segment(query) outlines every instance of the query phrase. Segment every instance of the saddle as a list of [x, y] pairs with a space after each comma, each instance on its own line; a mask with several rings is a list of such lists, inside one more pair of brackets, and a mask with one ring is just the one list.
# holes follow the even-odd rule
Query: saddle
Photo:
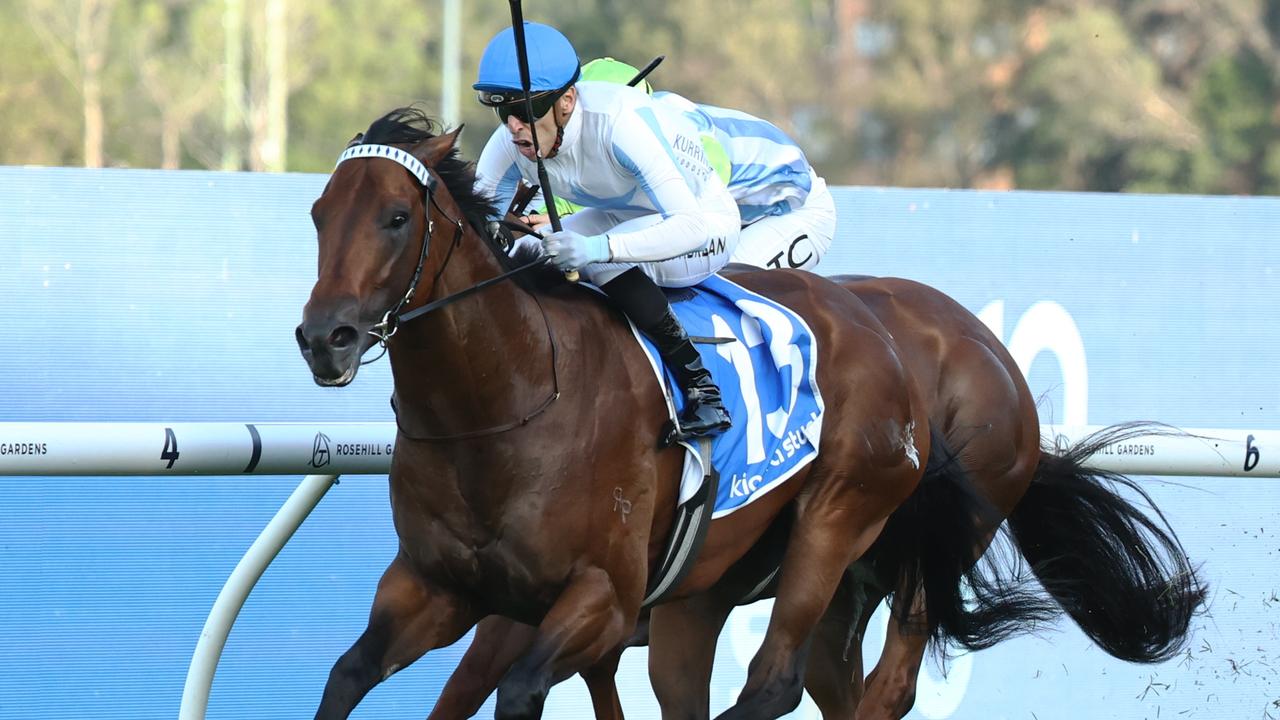
[[[679, 583], [693, 564], [711, 520], [732, 513], [780, 485], [817, 457], [824, 407], [816, 383], [816, 352], [814, 335], [800, 317], [782, 305], [714, 275], [695, 287], [669, 291], [667, 297], [719, 386], [726, 406], [736, 422], [727, 432], [692, 443], [680, 443], [687, 449], [674, 529], [665, 554], [649, 585], [644, 604], [656, 604]], [[655, 349], [640, 332], [632, 327], [661, 385], [671, 419], [678, 417], [684, 399]]]

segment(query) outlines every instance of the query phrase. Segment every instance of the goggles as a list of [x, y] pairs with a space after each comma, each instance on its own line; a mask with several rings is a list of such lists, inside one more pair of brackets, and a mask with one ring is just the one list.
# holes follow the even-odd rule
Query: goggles
[[531, 124], [536, 120], [546, 115], [553, 107], [556, 101], [576, 83], [580, 77], [581, 69], [577, 68], [570, 79], [560, 88], [552, 90], [534, 91], [529, 94], [533, 112], [533, 118], [525, 117], [524, 92], [520, 89], [503, 88], [495, 90], [477, 90], [478, 101], [483, 105], [494, 108], [502, 123], [506, 124], [509, 117], [514, 116], [525, 124]]
[[514, 116], [526, 125], [532, 124], [534, 120], [543, 117], [550, 111], [566, 90], [548, 91], [532, 95], [530, 99], [533, 111], [533, 118], [526, 117], [526, 108], [522, 91], [516, 90], [504, 90], [495, 92], [483, 91], [478, 92], [479, 100], [482, 104], [493, 108], [503, 124], [507, 123], [509, 117]]

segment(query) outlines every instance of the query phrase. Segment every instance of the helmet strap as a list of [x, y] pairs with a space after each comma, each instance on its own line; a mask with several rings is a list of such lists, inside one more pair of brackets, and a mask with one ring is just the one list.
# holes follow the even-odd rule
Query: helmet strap
[[558, 109], [559, 101], [552, 109], [552, 115], [556, 125], [557, 131], [556, 138], [551, 147], [544, 156], [545, 159], [550, 159], [556, 156], [563, 142], [565, 125], [561, 123]]

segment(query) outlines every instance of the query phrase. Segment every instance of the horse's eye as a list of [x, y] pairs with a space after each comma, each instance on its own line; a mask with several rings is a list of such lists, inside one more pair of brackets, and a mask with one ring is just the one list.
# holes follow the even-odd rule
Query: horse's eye
[[409, 219], [407, 214], [403, 213], [396, 213], [391, 219], [388, 225], [389, 229], [398, 229], [406, 225]]

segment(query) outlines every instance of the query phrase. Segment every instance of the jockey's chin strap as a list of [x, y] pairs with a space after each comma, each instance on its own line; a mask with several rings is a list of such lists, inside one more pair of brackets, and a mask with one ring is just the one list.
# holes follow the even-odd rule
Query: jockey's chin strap
[[[422, 185], [427, 203], [424, 203], [425, 229], [418, 261], [406, 292], [367, 333], [377, 338], [383, 352], [361, 365], [375, 362], [388, 352], [387, 342], [398, 330], [401, 324], [453, 303], [534, 267], [545, 264], [546, 259], [541, 257], [465, 289], [406, 312], [400, 311], [412, 301], [422, 276], [434, 227], [430, 206], [455, 226], [445, 259], [433, 277], [433, 288], [449, 263], [464, 234], [463, 220], [449, 216], [434, 198], [438, 180], [420, 160], [407, 151], [393, 146], [376, 144], [353, 144], [341, 153], [335, 166], [354, 158], [376, 157], [391, 160], [407, 169]], [[400, 426], [397, 412], [397, 426], [401, 433], [412, 440], [438, 441], [463, 439], [499, 433], [522, 426], [547, 409], [559, 396], [557, 361], [557, 348], [549, 321], [535, 293], [534, 298], [543, 317], [550, 344], [553, 387], [550, 395], [539, 407], [518, 421], [480, 430], [442, 436], [412, 436]]]
[[557, 111], [559, 107], [553, 106], [552, 112], [557, 131], [555, 140], [552, 146], [544, 155], [544, 159], [549, 159], [553, 158], [558, 154], [564, 139], [565, 125], [560, 122], [559, 116]]

